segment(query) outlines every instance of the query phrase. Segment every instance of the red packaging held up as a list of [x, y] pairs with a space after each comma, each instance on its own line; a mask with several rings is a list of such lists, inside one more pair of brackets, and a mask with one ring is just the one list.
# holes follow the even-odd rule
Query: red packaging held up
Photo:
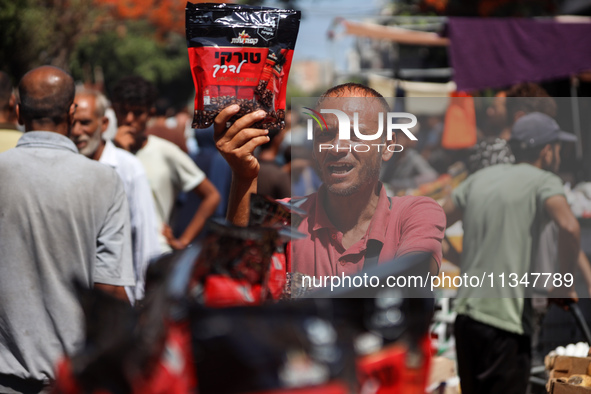
[[198, 4], [186, 3], [186, 32], [190, 64], [196, 91], [193, 128], [206, 128], [210, 126], [219, 112], [224, 108], [232, 104], [240, 104], [240, 112], [232, 118], [231, 122], [248, 113], [261, 109], [267, 112], [267, 117], [252, 127], [279, 130], [284, 127], [287, 81], [300, 22], [301, 12], [293, 10], [283, 10], [265, 7], [230, 4], [204, 3]]

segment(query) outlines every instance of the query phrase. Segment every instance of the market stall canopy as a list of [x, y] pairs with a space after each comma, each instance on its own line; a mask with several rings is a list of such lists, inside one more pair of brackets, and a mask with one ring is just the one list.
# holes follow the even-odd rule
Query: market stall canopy
[[448, 27], [448, 38], [434, 33], [368, 23], [355, 22], [342, 19], [338, 21], [346, 28], [344, 33], [364, 37], [389, 40], [402, 44], [436, 46], [449, 46], [450, 60], [454, 70], [453, 79], [459, 90], [470, 91], [491, 88], [502, 88], [525, 81], [537, 82], [566, 77], [591, 69], [591, 24], [588, 19], [561, 17], [554, 19], [494, 18], [464, 18], [452, 17], [447, 19]]
[[448, 23], [451, 43], [449, 51], [451, 64], [454, 70], [454, 79], [459, 90], [478, 90], [488, 88], [501, 88], [525, 81], [536, 82], [567, 77], [591, 68], [591, 23], [564, 23], [554, 20], [540, 20], [513, 18], [449, 18]]
[[384, 26], [371, 23], [366, 23], [350, 21], [341, 19], [340, 22], [344, 25], [346, 34], [348, 34], [376, 39], [384, 39], [397, 42], [402, 44], [417, 45], [440, 46], [445, 46], [449, 45], [449, 39], [438, 35], [438, 33], [418, 31], [403, 28], [388, 26]]

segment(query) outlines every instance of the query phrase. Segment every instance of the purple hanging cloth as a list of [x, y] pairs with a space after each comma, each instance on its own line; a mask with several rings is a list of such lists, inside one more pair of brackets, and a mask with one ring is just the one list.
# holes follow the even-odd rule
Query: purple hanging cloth
[[534, 82], [567, 77], [575, 73], [591, 69], [591, 23], [561, 23], [551, 20], [537, 20], [517, 18], [449, 18], [448, 34], [451, 42], [449, 51], [457, 89], [461, 91], [481, 90], [487, 88], [503, 88], [521, 82]]

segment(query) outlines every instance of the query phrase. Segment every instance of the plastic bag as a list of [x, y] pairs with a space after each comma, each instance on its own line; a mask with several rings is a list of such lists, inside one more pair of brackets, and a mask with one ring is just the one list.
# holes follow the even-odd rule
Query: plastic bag
[[197, 4], [187, 3], [186, 14], [186, 30], [189, 58], [196, 91], [193, 128], [206, 128], [210, 126], [219, 112], [224, 108], [232, 104], [239, 104], [241, 108], [238, 114], [232, 118], [231, 122], [248, 113], [260, 109], [267, 111], [267, 117], [252, 127], [279, 130], [284, 127], [286, 87], [301, 16], [299, 11], [231, 4], [217, 4], [209, 3]]

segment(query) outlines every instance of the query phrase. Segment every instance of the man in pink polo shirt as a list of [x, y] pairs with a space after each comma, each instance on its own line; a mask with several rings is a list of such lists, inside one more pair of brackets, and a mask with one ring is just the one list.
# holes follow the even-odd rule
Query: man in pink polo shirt
[[[379, 179], [381, 163], [390, 159], [397, 149], [391, 149], [395, 142], [395, 135], [387, 141], [385, 134], [372, 140], [361, 139], [351, 132], [351, 139], [340, 139], [339, 124], [336, 115], [323, 113], [328, 128], [314, 132], [314, 158], [323, 184], [318, 192], [306, 197], [299, 207], [309, 213], [297, 229], [307, 236], [292, 243], [292, 271], [312, 276], [353, 275], [368, 267], [368, 255], [377, 255], [376, 263], [381, 264], [403, 255], [416, 252], [427, 252], [432, 254], [432, 272], [436, 273], [441, 260], [441, 243], [445, 227], [445, 216], [440, 206], [431, 198], [410, 196], [389, 198]], [[233, 177], [227, 218], [237, 225], [246, 225], [248, 221], [250, 193], [256, 192], [259, 164], [253, 153], [256, 148], [269, 140], [267, 130], [253, 129], [251, 125], [265, 117], [264, 112], [258, 111], [245, 115], [227, 129], [225, 124], [239, 109], [236, 104], [223, 110], [215, 120], [216, 147], [232, 167]], [[379, 113], [389, 112], [389, 105], [379, 93], [363, 85], [349, 83], [329, 89], [319, 100], [318, 109], [338, 109], [353, 119], [357, 112], [359, 131], [368, 138], [379, 129]], [[364, 144], [371, 149], [355, 149], [355, 144]]]

